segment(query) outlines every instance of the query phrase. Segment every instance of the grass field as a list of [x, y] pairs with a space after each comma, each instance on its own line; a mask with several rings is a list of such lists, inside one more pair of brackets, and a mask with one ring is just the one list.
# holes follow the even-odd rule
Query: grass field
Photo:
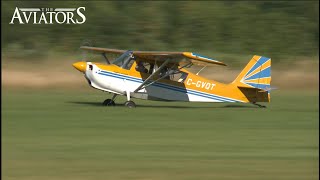
[[[103, 100], [109, 96], [99, 91], [46, 90], [21, 90], [3, 89], [2, 96], [2, 178], [6, 180], [54, 180], [66, 179], [71, 180], [94, 179], [164, 180], [173, 179], [183, 180], [230, 179], [260, 180], [281, 179], [295, 180], [319, 179], [319, 114], [318, 90], [314, 91], [291, 92], [278, 90], [273, 92], [271, 102], [266, 109], [261, 109], [251, 105], [231, 104], [160, 102], [142, 101], [136, 100], [138, 107], [134, 109], [129, 109], [120, 106], [114, 107], [104, 107], [100, 105]], [[124, 97], [117, 100], [124, 103]]]

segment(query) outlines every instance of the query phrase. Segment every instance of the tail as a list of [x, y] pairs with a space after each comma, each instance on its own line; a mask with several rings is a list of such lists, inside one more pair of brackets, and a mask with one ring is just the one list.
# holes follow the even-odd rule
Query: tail
[[271, 78], [271, 58], [260, 56], [255, 55], [232, 83], [233, 84], [238, 87], [247, 98], [250, 102], [270, 102], [270, 94], [271, 86], [270, 88]]

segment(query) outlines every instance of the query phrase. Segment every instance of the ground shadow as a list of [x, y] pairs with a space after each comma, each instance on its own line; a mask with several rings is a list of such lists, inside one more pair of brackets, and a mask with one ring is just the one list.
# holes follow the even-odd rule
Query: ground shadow
[[69, 101], [71, 102], [67, 102], [65, 103], [76, 104], [85, 105], [98, 106], [102, 106], [100, 107], [105, 106], [101, 103], [103, 102], [87, 102], [73, 101]]
[[[137, 107], [150, 108], [185, 108], [200, 108], [204, 109], [221, 108], [260, 108], [258, 107], [253, 105], [241, 104], [230, 104], [219, 106], [212, 106], [212, 107], [207, 105], [197, 106], [192, 106], [174, 105], [169, 105], [163, 104], [164, 105], [159, 105], [151, 104], [153, 105], [143, 104], [136, 104]], [[99, 106], [101, 107], [105, 106], [100, 102], [85, 102], [75, 101], [71, 101], [69, 102], [65, 102], [67, 103], [83, 105]], [[116, 107], [124, 107], [124, 105], [123, 103], [120, 103], [116, 104]]]
[[224, 106], [226, 108], [260, 108], [257, 106], [251, 105], [247, 105], [233, 104], [229, 104]]

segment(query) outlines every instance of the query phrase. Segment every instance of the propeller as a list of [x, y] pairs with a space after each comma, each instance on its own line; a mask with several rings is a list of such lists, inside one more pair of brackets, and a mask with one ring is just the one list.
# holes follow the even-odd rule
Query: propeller
[[105, 53], [102, 53], [102, 55], [105, 59], [107, 63], [107, 64], [111, 64]]
[[[88, 56], [88, 51], [86, 50], [82, 50], [81, 54], [82, 52], [82, 57], [83, 61], [88, 62], [89, 57]], [[93, 46], [93, 41], [89, 40], [90, 39], [85, 39], [81, 44], [81, 46]]]
[[[93, 41], [86, 39], [82, 42], [82, 46], [85, 46], [94, 47], [93, 42]], [[87, 61], [88, 57], [88, 52], [87, 50], [83, 50], [82, 53], [83, 60], [87, 62], [88, 60]], [[105, 53], [100, 54], [102, 55], [105, 60], [107, 64], [111, 64], [108, 58]]]

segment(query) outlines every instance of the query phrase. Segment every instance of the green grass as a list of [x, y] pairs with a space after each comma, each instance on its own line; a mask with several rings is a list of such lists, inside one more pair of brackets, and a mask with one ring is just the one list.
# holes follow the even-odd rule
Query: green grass
[[[26, 90], [22, 91], [4, 89], [2, 96], [2, 178], [6, 180], [24, 179], [22, 180], [65, 179], [71, 180], [92, 179], [96, 180], [103, 179], [135, 179], [139, 180], [182, 179], [186, 180], [227, 179], [263, 180], [278, 179], [318, 179], [319, 155], [319, 114], [318, 92], [306, 92], [273, 91], [271, 102], [266, 109], [257, 108], [251, 105], [202, 103], [158, 102], [135, 100], [138, 105], [136, 109], [128, 109], [124, 107], [104, 107], [99, 104], [110, 95], [98, 91]], [[124, 97], [117, 100], [124, 103]]]

